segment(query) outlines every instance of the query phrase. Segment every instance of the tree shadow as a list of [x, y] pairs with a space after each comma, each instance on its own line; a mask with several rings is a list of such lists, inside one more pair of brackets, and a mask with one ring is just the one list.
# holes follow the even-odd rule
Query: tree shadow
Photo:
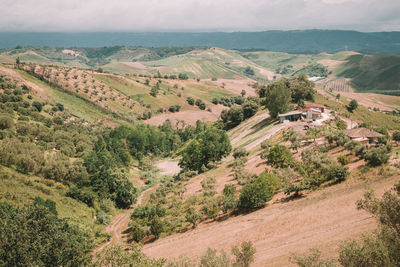
[[246, 137], [253, 134], [263, 128], [267, 126], [271, 125], [275, 123], [278, 123], [277, 119], [267, 118], [259, 122], [250, 128], [252, 130], [248, 135], [247, 133]]
[[286, 203], [296, 200], [300, 199], [304, 197], [305, 197], [305, 195], [301, 193], [297, 193], [299, 194], [294, 194], [287, 197], [283, 198], [278, 201], [278, 203]]

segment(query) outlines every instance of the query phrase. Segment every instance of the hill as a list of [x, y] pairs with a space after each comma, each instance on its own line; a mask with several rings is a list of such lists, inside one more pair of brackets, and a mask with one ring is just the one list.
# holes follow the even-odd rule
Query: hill
[[344, 50], [362, 51], [366, 50], [371, 51], [396, 54], [400, 53], [400, 48], [397, 43], [400, 43], [400, 32], [377, 32], [367, 33], [354, 31], [332, 30], [296, 30], [293, 31], [236, 32], [229, 33], [221, 32], [211, 32], [189, 33], [181, 32], [159, 33], [155, 32], [135, 33], [125, 33], [121, 32], [117, 33], [98, 32], [86, 33], [28, 33], [6, 32], [0, 33], [0, 48], [13, 48], [18, 45], [25, 46], [75, 47], [134, 46], [157, 47], [176, 46], [215, 46], [227, 49], [263, 49], [271, 51], [290, 52], [310, 52], [314, 53], [325, 52], [336, 52]]
[[336, 76], [351, 79], [351, 84], [358, 92], [372, 92], [385, 94], [400, 95], [400, 56], [384, 56], [362, 55], [353, 55], [348, 57], [346, 62], [334, 71]]

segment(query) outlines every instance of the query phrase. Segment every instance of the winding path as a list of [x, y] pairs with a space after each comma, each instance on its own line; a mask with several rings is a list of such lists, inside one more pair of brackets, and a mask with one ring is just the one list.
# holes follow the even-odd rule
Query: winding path
[[127, 242], [128, 235], [125, 231], [129, 229], [130, 216], [136, 206], [142, 205], [143, 200], [147, 193], [154, 189], [156, 187], [150, 187], [141, 193], [138, 198], [137, 202], [128, 209], [121, 211], [118, 215], [114, 216], [111, 222], [106, 228], [106, 232], [111, 235], [110, 240], [102, 244], [93, 251], [93, 254], [96, 254], [100, 252], [108, 246], [114, 244], [120, 243], [123, 241]]

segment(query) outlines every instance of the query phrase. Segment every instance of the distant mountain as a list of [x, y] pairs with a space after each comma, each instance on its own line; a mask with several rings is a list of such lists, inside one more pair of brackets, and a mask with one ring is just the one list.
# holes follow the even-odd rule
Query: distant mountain
[[13, 48], [17, 46], [39, 46], [62, 47], [90, 47], [123, 46], [166, 47], [171, 46], [215, 46], [227, 49], [252, 50], [263, 50], [285, 52], [310, 53], [333, 52], [347, 50], [380, 54], [400, 54], [400, 32], [376, 32], [368, 33], [353, 31], [331, 30], [297, 30], [294, 31], [237, 32], [228, 33], [220, 32], [199, 33], [155, 32], [136, 33], [122, 32], [57, 33], [40, 33], [0, 32], [0, 48]]

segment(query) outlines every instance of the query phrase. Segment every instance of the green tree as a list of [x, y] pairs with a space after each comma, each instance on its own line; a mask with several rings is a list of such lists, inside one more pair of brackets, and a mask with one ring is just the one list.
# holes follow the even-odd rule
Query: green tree
[[242, 267], [249, 267], [252, 262], [254, 262], [254, 255], [256, 251], [256, 249], [253, 245], [251, 241], [244, 241], [243, 243], [242, 241], [240, 248], [236, 247], [236, 246], [232, 248], [232, 252], [235, 256], [236, 258], [235, 265]]
[[36, 199], [33, 204], [20, 208], [15, 208], [4, 202], [0, 202], [0, 224], [4, 227], [0, 227], [0, 266], [84, 266], [90, 264], [91, 260], [90, 252], [93, 245], [92, 239], [85, 233], [76, 227], [69, 224], [67, 220], [58, 218], [55, 210], [55, 206], [54, 202], [40, 199]]
[[265, 202], [270, 201], [272, 197], [274, 192], [274, 188], [268, 184], [267, 178], [263, 177], [258, 177], [255, 181], [244, 186], [241, 190], [239, 200], [238, 207], [243, 210], [251, 209], [255, 209], [261, 207]]
[[267, 163], [271, 165], [276, 167], [283, 168], [294, 165], [294, 160], [292, 154], [288, 148], [282, 145], [274, 145], [269, 151], [267, 155]]
[[39, 112], [43, 111], [42, 110], [42, 106], [43, 107], [42, 103], [41, 103], [37, 101], [33, 101], [32, 103], [32, 107], [33, 107]]
[[208, 167], [210, 162], [217, 162], [230, 153], [232, 148], [228, 137], [225, 131], [211, 127], [197, 135], [197, 137], [189, 143], [182, 153], [182, 158], [179, 163], [182, 168], [186, 168], [190, 170], [196, 170], [202, 173], [202, 166]]
[[186, 211], [185, 216], [186, 221], [192, 224], [193, 228], [196, 228], [196, 226], [198, 222], [201, 218], [201, 215], [192, 207], [191, 207]]
[[243, 89], [241, 92], [241, 96], [244, 97], [246, 95], [246, 91]]
[[395, 131], [392, 135], [392, 139], [397, 142], [400, 142], [400, 131]]
[[278, 81], [278, 82], [268, 85], [266, 89], [265, 96], [265, 105], [268, 109], [272, 118], [277, 118], [278, 114], [288, 112], [291, 108], [291, 91], [289, 87], [282, 81]]
[[351, 112], [352, 112], [357, 109], [358, 105], [358, 103], [354, 98], [353, 101], [352, 99], [347, 107], [348, 111]]
[[187, 103], [190, 105], [194, 105], [195, 101], [193, 97], [187, 97]]
[[347, 124], [346, 122], [342, 120], [338, 120], [336, 123], [336, 125], [339, 130], [343, 130], [347, 129]]

